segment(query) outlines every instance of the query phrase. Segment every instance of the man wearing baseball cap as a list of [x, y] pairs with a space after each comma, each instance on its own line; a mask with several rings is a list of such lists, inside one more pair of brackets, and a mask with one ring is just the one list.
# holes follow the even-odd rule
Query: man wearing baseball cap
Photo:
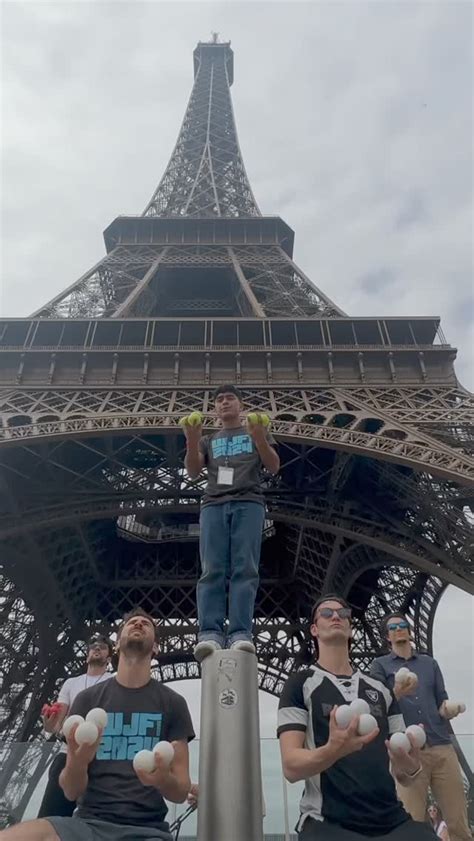
[[[256, 412], [248, 416], [246, 426], [242, 426], [241, 415], [243, 409], [241, 392], [233, 384], [225, 384], [218, 387], [214, 394], [215, 410], [221, 428], [211, 436], [202, 437], [202, 425], [184, 424], [187, 447], [185, 465], [189, 478], [196, 479], [205, 467], [208, 481], [201, 504], [200, 525], [200, 549], [202, 573], [197, 589], [199, 635], [194, 657], [200, 661], [215, 650], [225, 647], [227, 630], [227, 644], [231, 647], [255, 653], [252, 637], [253, 612], [259, 579], [259, 563], [265, 508], [261, 482], [262, 467], [273, 474], [278, 473], [280, 463], [273, 438], [268, 431], [268, 416]], [[225, 631], [226, 609], [226, 579], [229, 583], [228, 627]]]
[[[113, 652], [113, 646], [110, 640], [103, 635], [97, 634], [89, 640], [87, 649], [86, 670], [84, 674], [67, 679], [60, 690], [56, 703], [48, 709], [44, 709], [43, 720], [44, 730], [50, 734], [58, 735], [73, 703], [78, 693], [85, 689], [107, 680], [111, 677], [111, 672], [107, 671]], [[67, 752], [65, 741], [51, 764], [46, 788], [38, 814], [39, 818], [55, 815], [68, 817], [72, 815], [76, 804], [66, 798], [59, 784], [59, 777], [65, 765]]]

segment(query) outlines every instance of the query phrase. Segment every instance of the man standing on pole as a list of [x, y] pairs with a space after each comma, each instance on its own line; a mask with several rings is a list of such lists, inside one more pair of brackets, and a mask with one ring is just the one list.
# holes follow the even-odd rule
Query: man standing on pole
[[199, 632], [195, 655], [199, 661], [214, 651], [225, 647], [226, 637], [224, 626], [226, 615], [226, 580], [229, 579], [229, 598], [227, 644], [231, 647], [255, 653], [252, 637], [252, 627], [254, 607], [259, 578], [258, 572], [265, 508], [260, 475], [262, 467], [274, 475], [278, 472], [280, 464], [273, 437], [268, 431], [268, 416], [258, 413], [249, 414], [246, 427], [241, 424], [242, 400], [240, 391], [233, 384], [219, 386], [214, 395], [216, 414], [222, 429], [203, 439], [201, 422], [193, 426], [193, 414], [182, 421], [187, 444], [185, 467], [190, 478], [197, 478], [203, 469], [207, 468], [208, 481], [202, 502], [200, 520], [200, 549], [202, 573], [197, 589]]

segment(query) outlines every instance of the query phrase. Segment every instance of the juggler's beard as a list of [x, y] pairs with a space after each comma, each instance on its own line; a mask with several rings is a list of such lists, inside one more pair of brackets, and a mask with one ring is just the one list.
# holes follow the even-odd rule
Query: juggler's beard
[[109, 655], [105, 656], [99, 653], [98, 654], [94, 654], [89, 657], [87, 661], [88, 665], [101, 666], [106, 666]]
[[147, 638], [129, 638], [120, 644], [120, 650], [125, 656], [145, 658], [151, 654], [153, 650], [154, 642]]

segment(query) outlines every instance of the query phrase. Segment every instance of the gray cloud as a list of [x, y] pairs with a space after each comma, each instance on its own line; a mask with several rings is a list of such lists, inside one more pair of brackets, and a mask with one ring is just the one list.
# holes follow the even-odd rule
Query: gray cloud
[[391, 269], [385, 267], [381, 267], [365, 274], [359, 280], [360, 289], [369, 294], [381, 293], [387, 287], [391, 286], [393, 287], [396, 282], [396, 277], [394, 273]]
[[407, 228], [420, 223], [427, 219], [427, 213], [424, 199], [418, 193], [408, 193], [402, 200], [399, 212], [395, 222], [395, 227], [399, 229]]

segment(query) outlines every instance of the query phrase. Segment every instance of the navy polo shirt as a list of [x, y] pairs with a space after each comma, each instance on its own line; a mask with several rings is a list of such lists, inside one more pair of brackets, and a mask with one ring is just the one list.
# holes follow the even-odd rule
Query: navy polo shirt
[[394, 681], [394, 674], [402, 667], [408, 668], [418, 676], [418, 686], [413, 693], [399, 699], [398, 704], [407, 726], [413, 724], [423, 724], [426, 733], [428, 745], [436, 745], [451, 744], [451, 730], [447, 720], [441, 717], [439, 713], [439, 708], [443, 701], [448, 699], [442, 674], [436, 660], [428, 655], [418, 653], [412, 649], [412, 655], [408, 660], [392, 652], [387, 655], [376, 658], [373, 662], [370, 669], [370, 675], [381, 682], [393, 691]]

